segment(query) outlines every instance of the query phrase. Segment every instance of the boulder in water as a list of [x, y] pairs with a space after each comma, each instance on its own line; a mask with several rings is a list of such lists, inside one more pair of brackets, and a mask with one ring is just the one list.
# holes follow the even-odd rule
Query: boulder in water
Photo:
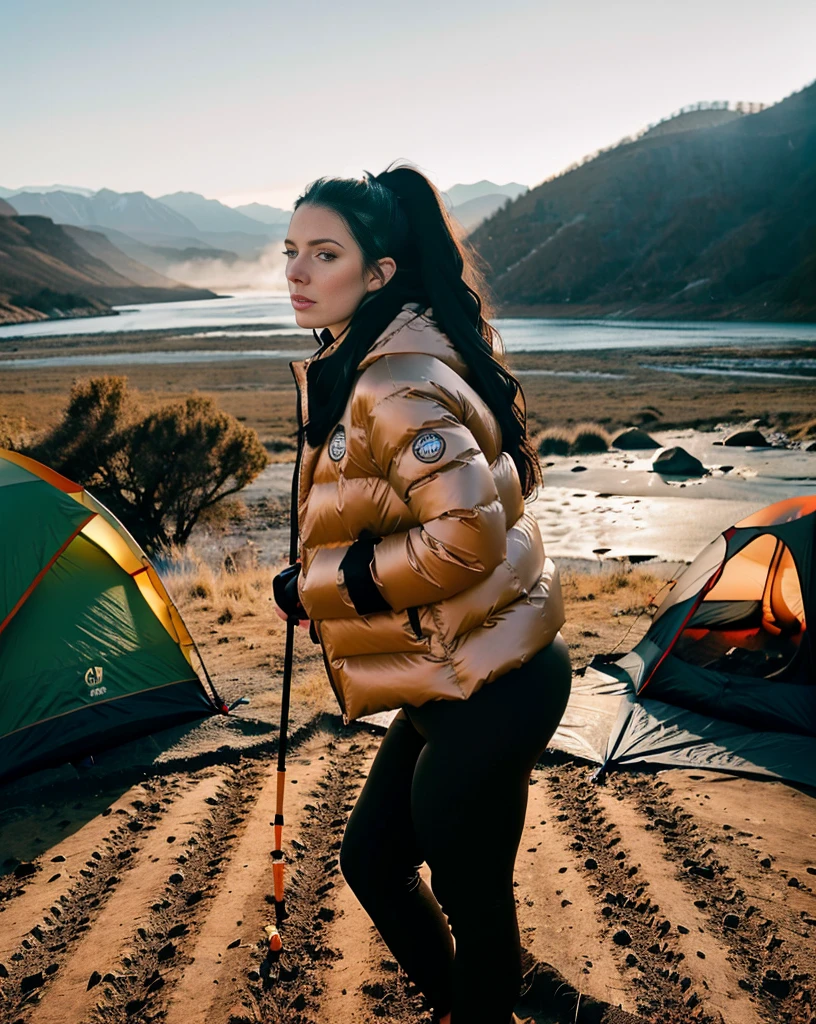
[[708, 472], [700, 461], [681, 447], [674, 447], [661, 450], [655, 457], [652, 463], [652, 470], [662, 475], [672, 475], [688, 477], [699, 477], [704, 475]]
[[724, 446], [739, 447], [770, 447], [769, 443], [760, 431], [755, 429], [735, 431], [723, 440]]
[[618, 434], [611, 443], [611, 446], [620, 450], [633, 450], [656, 449], [661, 448], [660, 444], [645, 431], [636, 427], [630, 427]]

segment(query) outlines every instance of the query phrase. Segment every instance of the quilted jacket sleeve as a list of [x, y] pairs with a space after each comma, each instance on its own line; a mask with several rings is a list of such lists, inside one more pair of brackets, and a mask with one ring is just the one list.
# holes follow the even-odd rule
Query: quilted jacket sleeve
[[371, 409], [369, 416], [369, 440], [372, 457], [397, 494], [410, 508], [419, 525], [384, 537], [374, 548], [370, 574], [380, 594], [394, 611], [446, 599], [480, 581], [505, 559], [507, 542], [505, 512], [486, 458], [464, 421], [462, 405], [457, 395], [427, 379], [415, 383], [398, 386]]

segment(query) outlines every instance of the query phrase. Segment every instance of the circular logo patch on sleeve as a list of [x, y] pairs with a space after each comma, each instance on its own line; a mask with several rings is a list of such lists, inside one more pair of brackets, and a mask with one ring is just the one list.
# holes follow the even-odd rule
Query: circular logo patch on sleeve
[[342, 424], [337, 426], [330, 440], [328, 448], [330, 458], [336, 462], [341, 460], [344, 456], [346, 452], [346, 440], [345, 431]]
[[439, 460], [442, 456], [445, 450], [445, 442], [442, 436], [434, 431], [422, 431], [415, 439], [412, 446], [413, 453], [418, 460], [425, 463], [433, 463]]

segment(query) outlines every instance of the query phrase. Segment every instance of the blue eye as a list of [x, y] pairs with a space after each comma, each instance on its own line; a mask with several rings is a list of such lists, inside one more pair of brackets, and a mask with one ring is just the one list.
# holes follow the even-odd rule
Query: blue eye
[[[321, 251], [316, 254], [322, 256], [328, 256], [330, 260], [326, 260], [323, 262], [330, 262], [338, 257], [337, 255], [329, 251]], [[286, 249], [282, 251], [282, 254], [288, 257], [296, 251], [292, 249]]]

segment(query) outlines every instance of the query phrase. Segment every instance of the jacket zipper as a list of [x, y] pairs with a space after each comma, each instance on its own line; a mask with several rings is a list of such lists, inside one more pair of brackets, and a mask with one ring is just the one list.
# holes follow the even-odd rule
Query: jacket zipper
[[[301, 389], [294, 368], [294, 364], [290, 361], [289, 366], [296, 384], [296, 403], [298, 426], [297, 451], [292, 481], [290, 515], [290, 544], [289, 555], [290, 565], [298, 559], [298, 535], [300, 472], [305, 435], [302, 413], [302, 400]], [[318, 628], [313, 622], [314, 628], [319, 640], [327, 675], [331, 686], [342, 713], [344, 725], [348, 725], [349, 721], [345, 704], [341, 697], [339, 689], [334, 680], [331, 669]]]

